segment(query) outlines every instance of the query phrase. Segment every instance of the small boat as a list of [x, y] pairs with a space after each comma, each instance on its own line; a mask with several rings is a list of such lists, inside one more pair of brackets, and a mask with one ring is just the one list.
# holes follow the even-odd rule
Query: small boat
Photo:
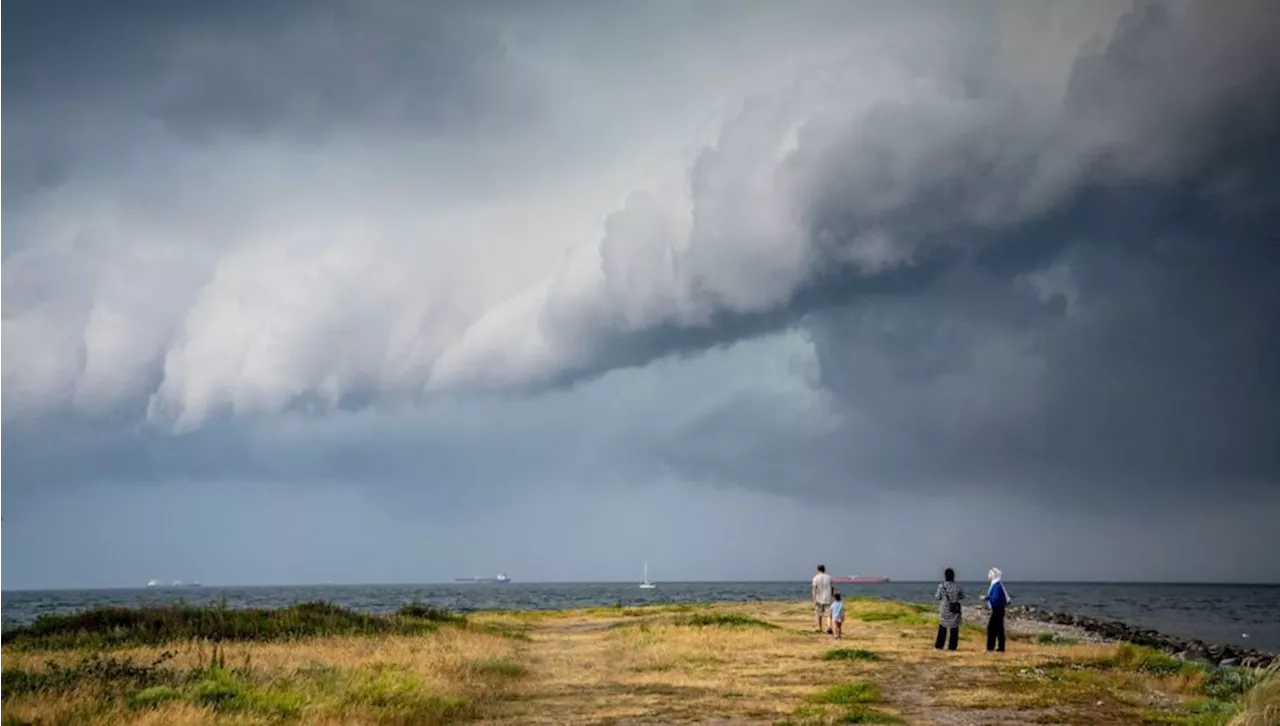
[[484, 583], [507, 584], [511, 583], [511, 578], [505, 573], [500, 573], [495, 577], [488, 577], [476, 576], [468, 578], [455, 578], [455, 582], [462, 583]]
[[148, 580], [147, 587], [149, 588], [153, 588], [160, 585], [159, 581], [155, 579]]
[[890, 579], [886, 577], [874, 576], [851, 575], [851, 576], [832, 577], [832, 582], [836, 583], [859, 584], [874, 584], [889, 583]]
[[644, 564], [644, 577], [639, 586], [642, 589], [655, 589], [657, 585], [649, 580], [648, 571], [648, 564], [646, 560]]

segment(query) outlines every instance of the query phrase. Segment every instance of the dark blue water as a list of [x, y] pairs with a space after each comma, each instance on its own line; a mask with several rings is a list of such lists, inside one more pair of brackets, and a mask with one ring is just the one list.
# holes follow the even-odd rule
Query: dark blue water
[[[728, 601], [808, 599], [808, 581], [802, 582], [706, 583], [661, 583], [655, 590], [641, 590], [633, 583], [534, 584], [350, 585], [265, 587], [222, 587], [32, 591], [11, 591], [0, 593], [0, 613], [7, 624], [27, 622], [44, 613], [68, 612], [96, 606], [183, 602], [198, 604], [226, 602], [232, 606], [276, 607], [307, 600], [324, 600], [361, 611], [386, 612], [413, 600], [464, 611], [500, 609], [555, 609], [597, 606]], [[1008, 587], [1016, 604], [1034, 604], [1059, 611], [1123, 621], [1182, 637], [1280, 652], [1280, 585], [1040, 583], [1009, 583]], [[936, 583], [838, 584], [843, 593], [931, 603]], [[986, 585], [975, 583], [964, 585], [970, 598], [979, 598]]]

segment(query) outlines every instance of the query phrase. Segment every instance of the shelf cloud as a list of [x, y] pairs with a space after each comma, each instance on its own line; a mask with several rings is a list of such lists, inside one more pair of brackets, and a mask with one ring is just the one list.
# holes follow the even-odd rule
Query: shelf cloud
[[520, 490], [584, 481], [737, 489], [813, 504], [854, 496], [993, 496], [1089, 518], [1105, 510], [1185, 513], [1208, 495], [1275, 506], [1280, 469], [1280, 93], [1280, 6], [1273, 2], [910, 3], [712, 3], [604, 7], [588, 3], [225, 3], [201, 8], [159, 3], [21, 3], [13, 9], [4, 55], [3, 439], [11, 497], [121, 484], [234, 481], [351, 487], [408, 502], [467, 511]]

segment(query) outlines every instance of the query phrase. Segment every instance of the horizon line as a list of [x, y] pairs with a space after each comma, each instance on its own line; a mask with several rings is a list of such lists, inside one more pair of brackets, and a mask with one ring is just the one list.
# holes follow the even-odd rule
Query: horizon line
[[[274, 584], [210, 584], [193, 581], [199, 584], [184, 582], [179, 585], [168, 584], [149, 587], [145, 585], [109, 585], [0, 588], [0, 593], [89, 591], [132, 590], [179, 590], [277, 588], [364, 587], [431, 587], [493, 584], [497, 583], [461, 581], [345, 582], [321, 582]], [[1280, 581], [1186, 580], [1028, 580], [1013, 581], [1033, 585], [1187, 585], [1280, 586]], [[653, 581], [660, 585], [739, 584], [806, 584], [808, 579], [784, 580], [749, 580], [727, 579], [723, 580], [675, 580]], [[635, 585], [631, 580], [513, 580], [502, 586], [541, 585]], [[937, 579], [892, 579], [888, 582], [870, 583], [841, 583], [865, 587], [935, 583]], [[959, 582], [980, 583], [985, 581], [960, 579]]]

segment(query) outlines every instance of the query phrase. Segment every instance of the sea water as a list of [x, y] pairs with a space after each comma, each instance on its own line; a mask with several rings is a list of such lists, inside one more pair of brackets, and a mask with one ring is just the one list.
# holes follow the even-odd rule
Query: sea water
[[[103, 605], [129, 606], [183, 602], [195, 605], [225, 603], [234, 607], [278, 607], [301, 601], [322, 600], [361, 611], [387, 612], [413, 600], [461, 611], [504, 609], [553, 609], [667, 603], [809, 599], [809, 581], [796, 582], [660, 582], [655, 590], [643, 590], [634, 583], [480, 583], [224, 587], [168, 587], [125, 589], [6, 591], [0, 593], [0, 613], [5, 624], [28, 622], [41, 614], [70, 612]], [[1006, 584], [1015, 604], [1032, 604], [1052, 610], [1122, 621], [1180, 637], [1280, 652], [1280, 585], [1073, 583], [1027, 582], [1010, 581]], [[936, 582], [895, 582], [878, 584], [837, 584], [837, 591], [852, 595], [931, 603]], [[985, 589], [985, 583], [962, 583], [970, 602], [977, 604]], [[967, 618], [981, 623], [981, 612], [966, 612]]]

